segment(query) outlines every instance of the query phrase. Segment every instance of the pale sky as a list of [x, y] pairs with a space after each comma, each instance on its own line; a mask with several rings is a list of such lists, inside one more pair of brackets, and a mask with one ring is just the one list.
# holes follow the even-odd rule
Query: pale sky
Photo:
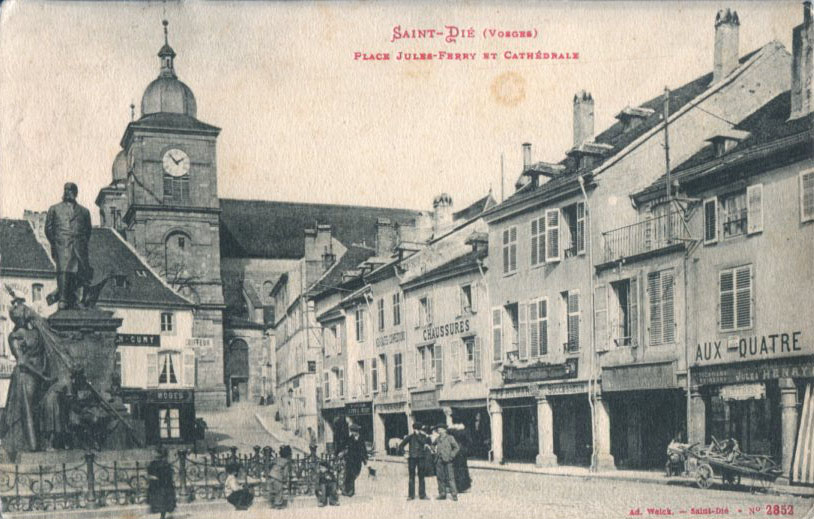
[[[589, 3], [585, 2], [527, 3], [519, 6], [506, 2], [414, 3], [328, 2], [316, 3], [234, 2], [73, 2], [9, 0], [0, 5], [0, 216], [20, 218], [24, 209], [43, 210], [60, 198], [64, 181], [78, 182], [81, 201], [99, 222], [95, 196], [111, 179], [111, 166], [130, 115], [129, 103], [135, 103], [137, 119], [143, 90], [159, 73], [158, 51], [163, 43], [161, 20], [166, 12], [178, 76], [195, 92], [200, 120], [223, 128], [217, 144], [220, 197], [369, 205], [430, 209], [433, 196], [448, 191], [459, 209], [493, 189], [500, 198], [500, 156], [505, 154], [506, 194], [510, 194], [522, 163], [521, 142], [533, 143], [533, 160], [559, 161], [572, 142], [572, 96], [582, 88], [593, 93], [597, 133], [611, 124], [622, 107], [636, 105], [712, 70], [715, 14], [722, 7], [734, 7], [740, 16], [740, 55], [777, 39], [790, 50], [791, 29], [802, 21], [802, 2]], [[361, 62], [353, 60], [355, 52], [477, 52], [498, 52], [498, 61]], [[475, 38], [450, 44], [438, 39], [390, 41], [395, 25], [412, 28], [474, 27]], [[579, 52], [579, 60], [510, 61], [502, 58], [504, 50]], [[537, 39], [484, 40], [484, 29], [538, 30]], [[514, 80], [497, 89], [506, 73]]]

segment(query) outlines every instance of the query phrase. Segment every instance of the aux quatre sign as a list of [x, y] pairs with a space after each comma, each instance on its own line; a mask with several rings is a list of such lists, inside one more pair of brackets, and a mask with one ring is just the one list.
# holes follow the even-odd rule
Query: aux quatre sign
[[719, 363], [746, 361], [799, 355], [804, 352], [814, 353], [811, 344], [804, 341], [801, 331], [788, 331], [764, 335], [743, 336], [733, 335], [724, 340], [709, 341], [697, 344], [692, 358], [694, 365], [721, 364]]

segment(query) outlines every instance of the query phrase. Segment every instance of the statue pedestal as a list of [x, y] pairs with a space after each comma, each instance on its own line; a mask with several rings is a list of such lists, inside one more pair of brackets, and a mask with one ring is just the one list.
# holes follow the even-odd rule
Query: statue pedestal
[[113, 316], [113, 312], [95, 309], [80, 310], [76, 309], [70, 310], [59, 310], [48, 318], [49, 325], [55, 330], [68, 338], [62, 345], [78, 366], [84, 369], [85, 376], [92, 386], [101, 394], [109, 391], [115, 372], [116, 348], [116, 332], [123, 320]]

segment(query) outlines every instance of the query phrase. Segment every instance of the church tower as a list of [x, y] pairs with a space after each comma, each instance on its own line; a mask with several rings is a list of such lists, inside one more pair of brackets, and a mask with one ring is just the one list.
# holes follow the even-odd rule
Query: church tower
[[127, 170], [126, 203], [123, 225], [126, 238], [166, 280], [169, 285], [197, 304], [190, 344], [194, 344], [196, 359], [196, 407], [205, 408], [225, 406], [226, 396], [223, 375], [223, 316], [224, 304], [220, 266], [219, 203], [217, 188], [216, 144], [220, 129], [198, 120], [196, 100], [191, 89], [177, 78], [174, 61], [177, 54], [168, 43], [168, 22], [164, 20], [164, 44], [158, 53], [160, 67], [159, 76], [147, 86], [141, 101], [141, 117], [128, 124], [121, 142]]

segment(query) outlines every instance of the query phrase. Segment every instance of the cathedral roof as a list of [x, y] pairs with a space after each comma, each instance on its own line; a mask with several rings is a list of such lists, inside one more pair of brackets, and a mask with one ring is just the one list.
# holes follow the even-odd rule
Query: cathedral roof
[[395, 223], [412, 224], [419, 212], [412, 210], [358, 206], [230, 199], [220, 199], [221, 211], [221, 257], [226, 258], [243, 258], [294, 259], [303, 258], [305, 251], [305, 229], [314, 227], [318, 224], [331, 224], [332, 236], [346, 246], [359, 245], [374, 246], [376, 238], [376, 223], [379, 218], [388, 218]]

